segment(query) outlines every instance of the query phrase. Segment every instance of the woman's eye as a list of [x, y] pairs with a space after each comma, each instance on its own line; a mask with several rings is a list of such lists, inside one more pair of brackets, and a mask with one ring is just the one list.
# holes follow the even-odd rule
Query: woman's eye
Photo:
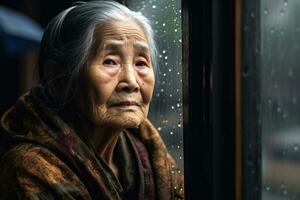
[[114, 61], [115, 60], [110, 59], [105, 59], [107, 60], [104, 60], [103, 64], [107, 66], [111, 66], [114, 67], [119, 65]]
[[138, 61], [136, 64], [136, 66], [140, 68], [143, 67], [148, 67], [147, 63], [143, 61]]

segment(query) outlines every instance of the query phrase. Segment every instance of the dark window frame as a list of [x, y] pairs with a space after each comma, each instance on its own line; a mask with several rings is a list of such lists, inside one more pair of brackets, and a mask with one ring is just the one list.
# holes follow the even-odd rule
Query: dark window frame
[[235, 157], [236, 145], [236, 109], [236, 81], [235, 77], [236, 73], [235, 64], [235, 46], [236, 42], [235, 35], [235, 8], [237, 1], [235, 0], [224, 1], [220, 0], [201, 0], [196, 3], [191, 0], [182, 0], [183, 18], [183, 68], [184, 130], [184, 139], [185, 189], [186, 199], [231, 200], [235, 199], [236, 195], [236, 181], [242, 177], [236, 177], [236, 162], [241, 162]]

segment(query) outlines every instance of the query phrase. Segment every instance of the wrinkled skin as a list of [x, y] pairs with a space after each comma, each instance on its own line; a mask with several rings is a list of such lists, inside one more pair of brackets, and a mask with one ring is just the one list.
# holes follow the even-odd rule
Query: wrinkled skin
[[150, 52], [145, 34], [139, 26], [134, 21], [116, 21], [110, 22], [101, 27], [96, 39], [99, 40], [97, 49], [88, 66], [85, 79], [84, 87], [82, 88], [83, 94], [80, 100], [80, 109], [94, 124], [102, 126], [107, 126], [121, 129], [126, 128], [138, 127], [147, 116], [150, 101], [152, 97], [155, 79], [152, 64], [150, 58]]

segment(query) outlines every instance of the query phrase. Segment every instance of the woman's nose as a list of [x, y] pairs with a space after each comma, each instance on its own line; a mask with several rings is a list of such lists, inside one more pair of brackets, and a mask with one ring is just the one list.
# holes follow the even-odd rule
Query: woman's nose
[[130, 92], [138, 92], [140, 88], [140, 87], [137, 80], [137, 75], [133, 65], [124, 65], [121, 70], [119, 78], [119, 83], [117, 87], [118, 92], [119, 91]]

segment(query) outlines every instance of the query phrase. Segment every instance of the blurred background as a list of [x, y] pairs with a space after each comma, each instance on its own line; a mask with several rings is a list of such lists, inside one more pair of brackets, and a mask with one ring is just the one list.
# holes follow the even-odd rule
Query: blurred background
[[36, 75], [38, 50], [44, 27], [46, 26], [49, 20], [65, 8], [72, 4], [72, 0], [56, 0], [52, 1], [32, 0], [2, 0], [0, 3], [0, 49], [1, 54], [0, 59], [1, 68], [0, 71], [0, 89], [1, 93], [0, 106], [0, 116], [11, 106], [12, 106], [18, 97], [25, 92], [36, 83], [37, 79]]

